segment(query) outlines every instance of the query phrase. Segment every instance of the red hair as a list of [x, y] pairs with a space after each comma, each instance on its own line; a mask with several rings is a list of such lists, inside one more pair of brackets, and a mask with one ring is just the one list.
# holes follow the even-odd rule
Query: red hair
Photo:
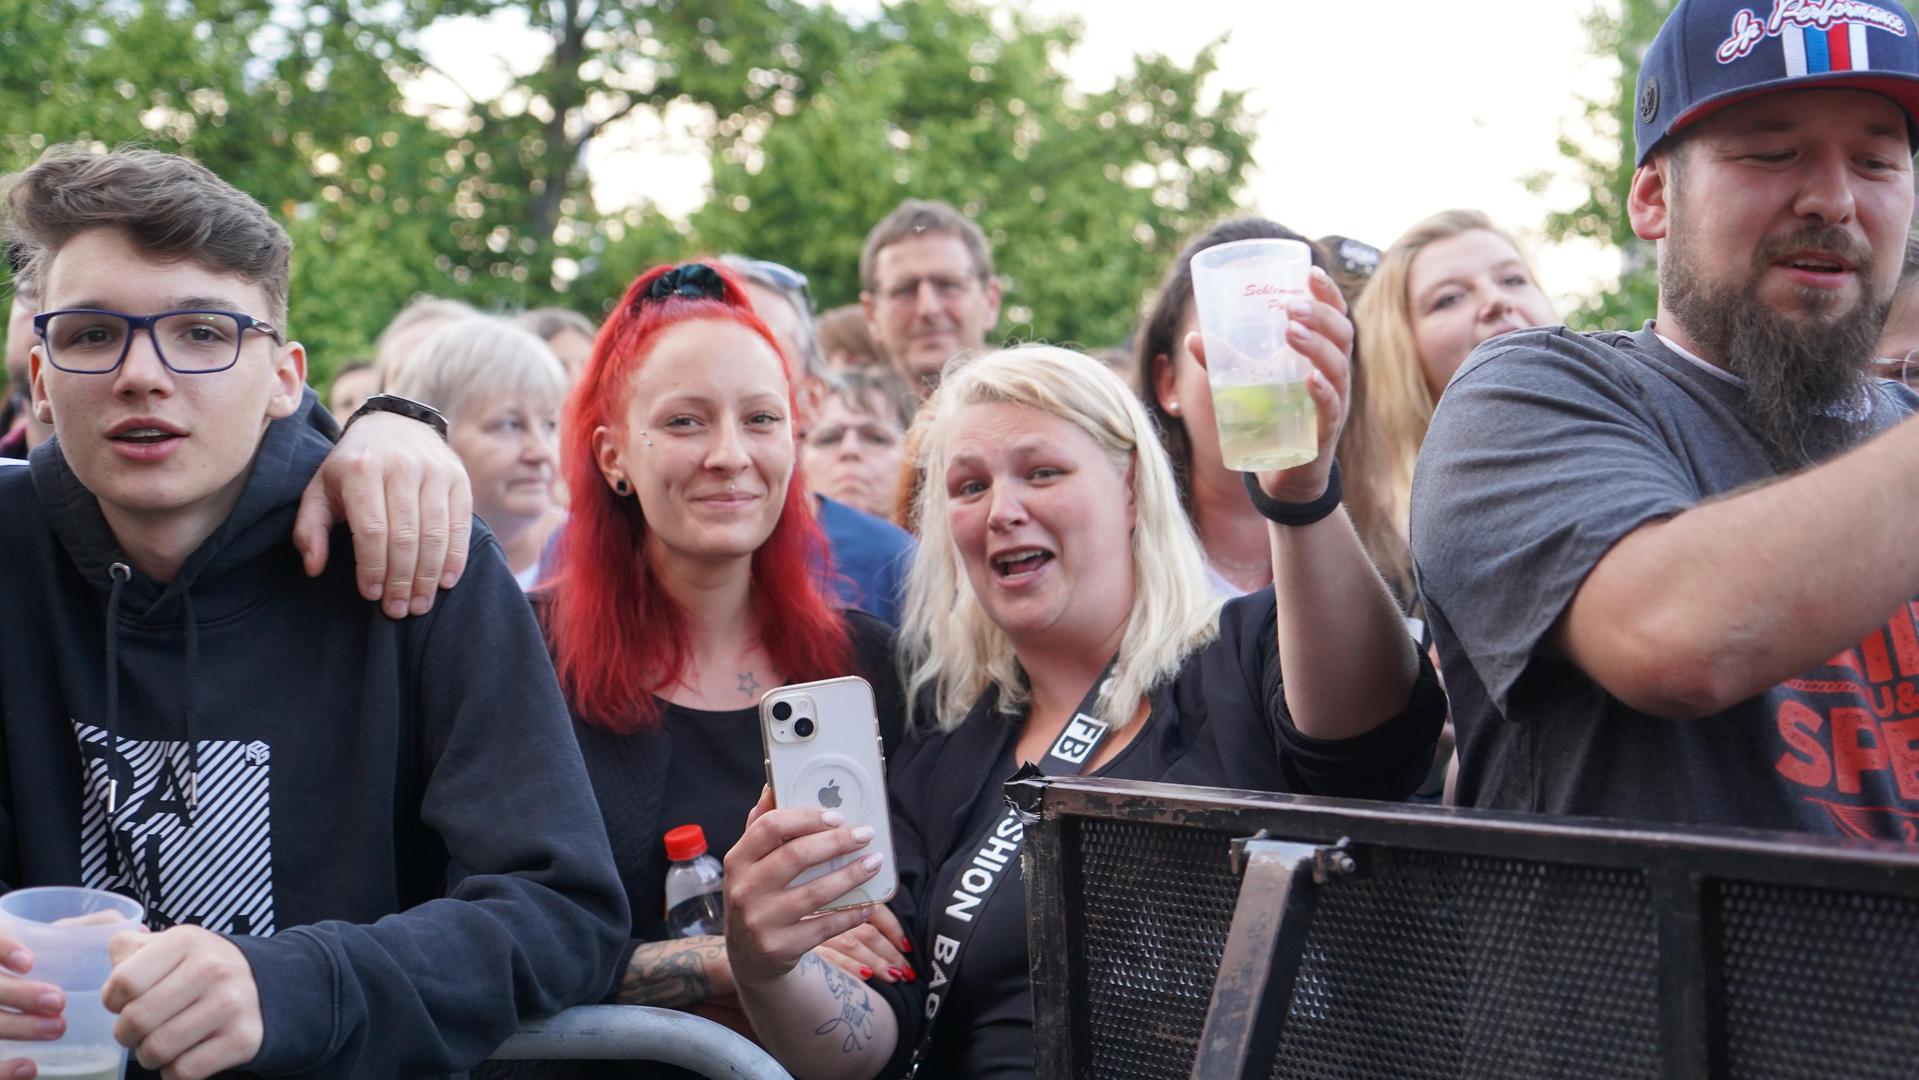
[[[790, 362], [765, 324], [753, 312], [740, 279], [716, 264], [709, 264], [725, 284], [723, 299], [673, 293], [658, 299], [648, 298], [649, 286], [673, 267], [658, 266], [637, 278], [598, 333], [587, 368], [566, 402], [562, 431], [562, 466], [571, 496], [570, 515], [558, 547], [558, 570], [546, 624], [556, 668], [578, 714], [589, 723], [623, 734], [656, 724], [660, 710], [655, 695], [681, 679], [691, 658], [686, 613], [664, 588], [643, 551], [647, 525], [636, 497], [615, 495], [600, 470], [592, 442], [595, 428], [624, 433], [632, 379], [663, 331], [695, 319], [731, 322], [750, 328], [771, 346], [789, 383], [789, 417], [796, 406]], [[797, 460], [777, 524], [752, 557], [751, 607], [760, 643], [779, 672], [800, 681], [845, 674], [854, 654], [844, 617], [825, 593], [826, 541], [810, 510]]]

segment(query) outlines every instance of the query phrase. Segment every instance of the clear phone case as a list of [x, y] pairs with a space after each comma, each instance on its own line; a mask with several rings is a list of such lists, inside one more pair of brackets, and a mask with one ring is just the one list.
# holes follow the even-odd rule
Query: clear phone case
[[870, 825], [876, 836], [863, 848], [801, 873], [793, 882], [800, 885], [846, 866], [876, 851], [885, 861], [873, 879], [818, 908], [821, 913], [890, 899], [898, 887], [879, 727], [872, 688], [863, 678], [851, 676], [781, 687], [766, 692], [759, 707], [768, 780], [777, 807], [837, 809], [849, 826]]

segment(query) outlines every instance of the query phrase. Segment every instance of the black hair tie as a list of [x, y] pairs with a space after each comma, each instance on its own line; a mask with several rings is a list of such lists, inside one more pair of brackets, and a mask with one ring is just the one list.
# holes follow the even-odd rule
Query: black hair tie
[[1336, 457], [1331, 466], [1326, 490], [1319, 498], [1307, 503], [1282, 502], [1267, 495], [1261, 487], [1255, 473], [1249, 472], [1243, 473], [1244, 483], [1254, 507], [1268, 520], [1285, 526], [1302, 526], [1312, 524], [1330, 515], [1341, 503], [1342, 488], [1339, 464]]
[[686, 263], [667, 271], [651, 283], [646, 294], [647, 301], [659, 301], [674, 296], [696, 299], [707, 299], [726, 302], [726, 283], [718, 272], [703, 263]]

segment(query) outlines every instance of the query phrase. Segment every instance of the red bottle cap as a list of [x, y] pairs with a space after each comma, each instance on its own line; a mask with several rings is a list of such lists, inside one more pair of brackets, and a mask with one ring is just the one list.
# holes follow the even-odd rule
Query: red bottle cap
[[708, 849], [703, 830], [700, 825], [683, 825], [667, 831], [664, 835], [665, 846], [669, 859], [673, 861], [684, 861], [693, 859], [706, 853]]

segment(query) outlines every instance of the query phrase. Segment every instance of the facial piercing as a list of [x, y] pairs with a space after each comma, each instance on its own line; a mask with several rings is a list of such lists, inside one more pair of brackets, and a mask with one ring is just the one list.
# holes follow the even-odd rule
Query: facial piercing
[[736, 482], [729, 482], [728, 493], [737, 493], [737, 486]]
[[653, 444], [647, 432], [643, 430], [641, 433], [644, 445], [650, 448]]
[[631, 486], [628, 481], [623, 478], [615, 481], [614, 485], [614, 489], [618, 495], [624, 497], [631, 494]]

